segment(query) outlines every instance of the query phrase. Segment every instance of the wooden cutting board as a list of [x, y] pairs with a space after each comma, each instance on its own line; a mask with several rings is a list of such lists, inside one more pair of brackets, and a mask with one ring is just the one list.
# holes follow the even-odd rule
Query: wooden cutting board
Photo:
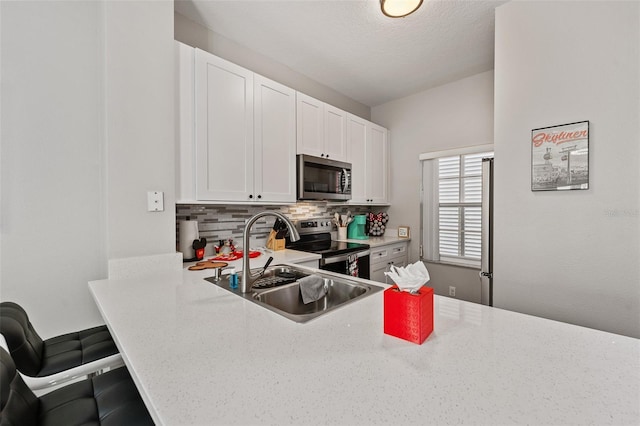
[[204, 262], [199, 262], [192, 266], [187, 269], [190, 270], [200, 270], [216, 268], [220, 268], [228, 266], [228, 263], [215, 261], [202, 261]]

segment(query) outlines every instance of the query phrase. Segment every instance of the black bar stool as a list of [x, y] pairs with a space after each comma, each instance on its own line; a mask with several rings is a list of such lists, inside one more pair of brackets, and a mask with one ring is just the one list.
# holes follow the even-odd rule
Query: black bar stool
[[126, 368], [118, 368], [92, 378], [70, 384], [40, 397], [36, 397], [32, 390], [27, 386], [18, 372], [10, 355], [0, 347], [0, 424], [32, 426], [45, 425], [54, 425], [67, 426], [93, 424], [105, 426], [118, 425], [150, 425], [154, 424]]
[[97, 373], [106, 368], [114, 368], [124, 365], [116, 346], [106, 326], [101, 326], [42, 340], [31, 323], [25, 310], [18, 304], [11, 302], [1, 302], [0, 307], [0, 332], [6, 341], [7, 346], [18, 370], [22, 374], [27, 385], [33, 390], [41, 389], [79, 377]]

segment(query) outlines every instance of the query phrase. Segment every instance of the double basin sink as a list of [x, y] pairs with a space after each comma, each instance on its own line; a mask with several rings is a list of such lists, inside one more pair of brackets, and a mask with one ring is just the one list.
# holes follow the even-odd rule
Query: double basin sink
[[311, 274], [306, 270], [286, 265], [277, 265], [266, 269], [255, 282], [251, 292], [243, 294], [237, 289], [230, 288], [228, 276], [224, 275], [217, 280], [213, 277], [204, 279], [235, 294], [298, 323], [303, 323], [323, 315], [339, 307], [349, 304], [382, 290], [379, 286], [364, 283], [351, 279], [346, 276], [317, 272], [312, 274], [319, 276], [323, 279], [326, 294], [316, 301], [307, 304], [303, 303], [298, 280]]

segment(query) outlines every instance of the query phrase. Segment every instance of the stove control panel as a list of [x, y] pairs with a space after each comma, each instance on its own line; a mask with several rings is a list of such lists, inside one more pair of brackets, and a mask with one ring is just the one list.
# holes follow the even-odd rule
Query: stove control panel
[[308, 233], [331, 232], [333, 228], [333, 224], [330, 218], [320, 218], [322, 219], [305, 220], [301, 220], [296, 223], [296, 228], [301, 232]]

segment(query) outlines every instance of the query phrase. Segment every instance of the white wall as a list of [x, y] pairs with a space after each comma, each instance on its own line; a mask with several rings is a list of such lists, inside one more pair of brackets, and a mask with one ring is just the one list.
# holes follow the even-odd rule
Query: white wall
[[[390, 200], [391, 206], [388, 211], [390, 216], [389, 228], [395, 228], [400, 225], [411, 226], [410, 261], [417, 261], [419, 254], [419, 244], [421, 167], [418, 157], [422, 153], [476, 145], [493, 143], [493, 71], [488, 71], [372, 108], [372, 120], [390, 129]], [[432, 280], [438, 294], [445, 294], [442, 289], [448, 289], [448, 285], [458, 283], [457, 296], [470, 300], [479, 295], [479, 287], [474, 290], [472, 286], [479, 286], [477, 270], [439, 266], [433, 268]], [[456, 277], [454, 281], [447, 275], [447, 271]], [[460, 281], [465, 276], [464, 283]]]
[[489, 144], [493, 142], [493, 71], [488, 71], [372, 108], [372, 120], [389, 129], [391, 135], [390, 146], [390, 227], [394, 228], [400, 225], [408, 225], [412, 228], [411, 259], [417, 259], [418, 253], [420, 189], [421, 179], [421, 166], [418, 157], [422, 153], [476, 145]]
[[[109, 259], [175, 252], [175, 198], [174, 79], [173, 1], [105, 1], [106, 27], [105, 35], [106, 79], [107, 184], [108, 238], [108, 255]], [[164, 191], [165, 212], [147, 212], [147, 191]]]
[[[0, 301], [12, 300], [24, 305], [42, 338], [103, 322], [88, 291], [87, 281], [107, 277], [107, 259], [175, 252], [173, 89], [173, 1], [114, 2], [84, 1], [74, 2], [44, 1], [40, 2], [0, 2], [1, 36], [1, 171], [2, 185], [1, 202]], [[149, 189], [165, 191], [165, 213], [146, 212], [146, 193]]]
[[370, 119], [371, 109], [367, 106], [358, 102], [291, 69], [286, 66], [222, 36], [191, 20], [178, 13], [175, 13], [175, 39], [190, 46], [202, 49], [301, 92], [368, 120]]
[[16, 301], [26, 308], [38, 331], [44, 336], [72, 330], [78, 325], [93, 325], [102, 322], [89, 293], [86, 282], [106, 276], [106, 226], [104, 210], [104, 159], [103, 104], [102, 5], [98, 2], [45, 2], [0, 2], [1, 27], [1, 206], [0, 299]]
[[[510, 2], [496, 9], [495, 110], [495, 204], [494, 301], [499, 307], [632, 336], [640, 337], [640, 143], [640, 2]], [[531, 129], [582, 120], [590, 120], [590, 188], [584, 191], [534, 192], [530, 191]]]

